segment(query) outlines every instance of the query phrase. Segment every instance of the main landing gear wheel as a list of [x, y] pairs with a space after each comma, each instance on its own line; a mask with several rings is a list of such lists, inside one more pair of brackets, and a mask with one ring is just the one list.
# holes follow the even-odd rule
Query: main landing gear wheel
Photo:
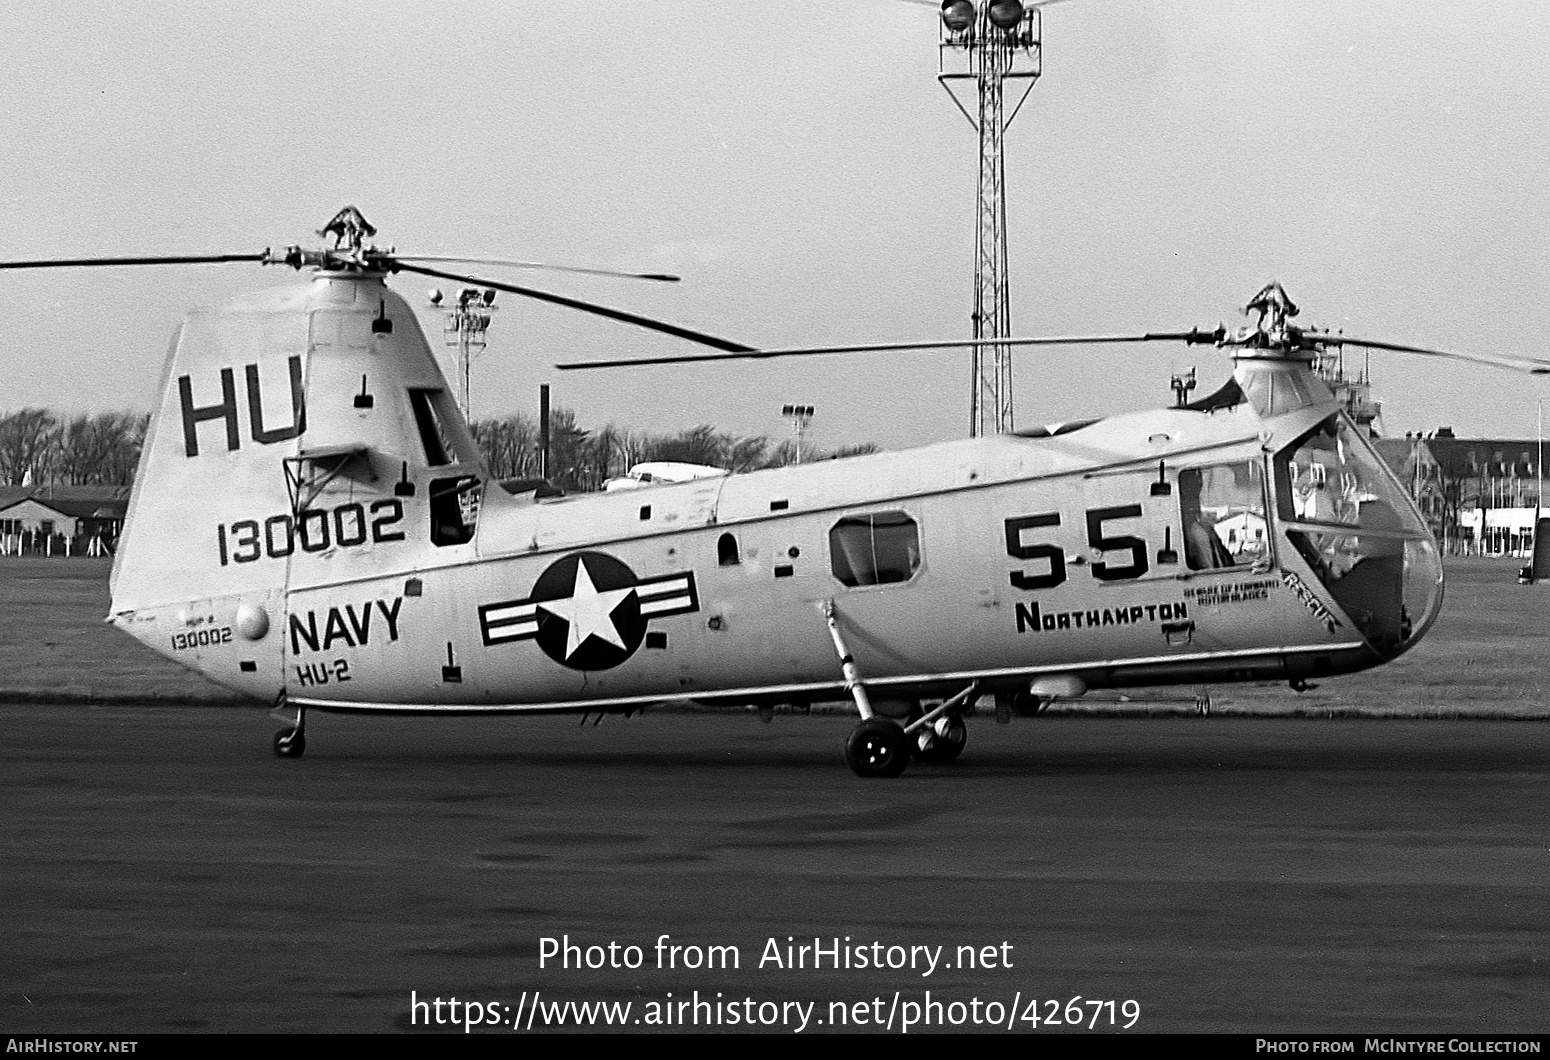
[[967, 741], [967, 728], [962, 718], [955, 715], [947, 715], [913, 733], [912, 748], [915, 757], [922, 762], [934, 764], [945, 764], [954, 761], [962, 751]]
[[303, 755], [305, 748], [305, 738], [301, 730], [293, 728], [279, 731], [274, 738], [273, 745], [275, 754], [283, 758], [298, 758]]
[[909, 763], [911, 740], [896, 721], [874, 717], [864, 721], [853, 730], [846, 742], [846, 757], [853, 771], [860, 777], [898, 777]]

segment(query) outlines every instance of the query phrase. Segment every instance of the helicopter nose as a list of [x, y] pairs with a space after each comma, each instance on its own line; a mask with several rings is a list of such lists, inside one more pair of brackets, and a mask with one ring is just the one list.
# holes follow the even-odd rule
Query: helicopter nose
[[1433, 541], [1412, 539], [1407, 541], [1387, 541], [1364, 556], [1345, 576], [1329, 583], [1331, 591], [1371, 647], [1385, 662], [1412, 648], [1430, 628], [1440, 610], [1444, 586], [1441, 558]]

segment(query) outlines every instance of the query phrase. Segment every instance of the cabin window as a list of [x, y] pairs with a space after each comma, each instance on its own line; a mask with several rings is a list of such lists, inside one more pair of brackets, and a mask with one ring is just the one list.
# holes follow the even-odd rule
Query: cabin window
[[481, 497], [480, 480], [472, 475], [432, 480], [429, 491], [432, 543], [438, 546], [464, 544], [472, 539], [477, 525]]
[[1178, 480], [1185, 558], [1191, 570], [1213, 569], [1252, 564], [1264, 560], [1266, 508], [1260, 465], [1253, 460], [1181, 470]]
[[860, 586], [903, 582], [912, 578], [920, 566], [918, 525], [903, 511], [887, 511], [842, 518], [830, 531], [831, 565], [834, 577], [847, 586]]
[[740, 564], [740, 554], [737, 540], [732, 533], [723, 533], [718, 540], [718, 564], [723, 567], [736, 565]]
[[411, 388], [409, 395], [417, 429], [421, 439], [428, 466], [437, 467], [457, 462], [458, 457], [442, 419], [436, 409], [436, 400], [443, 392], [439, 390]]

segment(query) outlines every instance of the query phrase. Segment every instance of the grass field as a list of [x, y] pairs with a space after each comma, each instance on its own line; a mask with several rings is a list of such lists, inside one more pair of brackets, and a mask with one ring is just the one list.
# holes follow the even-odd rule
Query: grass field
[[[1516, 583], [1517, 560], [1454, 559], [1448, 563], [1446, 596], [1441, 617], [1419, 646], [1392, 664], [1360, 674], [1332, 679], [1300, 695], [1281, 685], [1210, 685], [1212, 713], [1335, 716], [1550, 718], [1550, 585], [1527, 587]], [[108, 606], [108, 560], [0, 558], [0, 701], [79, 703], [240, 703], [244, 699], [168, 661], [103, 622]], [[1057, 709], [1069, 713], [1156, 713], [1194, 710], [1194, 688], [1099, 693]]]
[[104, 622], [108, 609], [110, 559], [46, 559], [38, 557], [0, 557], [0, 689], [0, 698], [8, 701], [77, 702], [245, 702], [240, 697], [167, 660]]

